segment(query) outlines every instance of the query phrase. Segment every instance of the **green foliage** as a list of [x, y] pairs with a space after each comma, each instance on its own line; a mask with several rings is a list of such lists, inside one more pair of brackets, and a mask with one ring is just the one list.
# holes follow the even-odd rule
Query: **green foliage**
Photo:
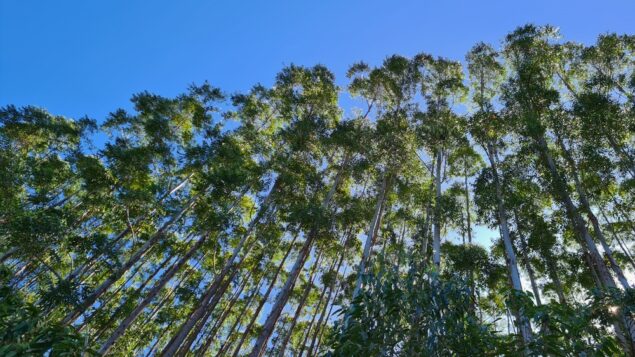
[[[101, 120], [64, 118], [33, 106], [0, 108], [0, 355], [235, 355], [258, 354], [357, 356], [608, 356], [633, 354], [635, 302], [633, 292], [635, 212], [635, 36], [603, 33], [591, 46], [562, 41], [556, 28], [529, 24], [518, 28], [505, 37], [500, 50], [480, 42], [467, 53], [466, 64], [423, 53], [411, 58], [392, 54], [375, 67], [360, 61], [349, 68], [345, 87], [327, 67], [290, 65], [278, 72], [271, 87], [256, 85], [249, 92], [229, 95], [209, 84], [195, 85], [173, 98], [142, 91], [131, 98], [132, 110], [117, 109]], [[339, 99], [349, 93], [358, 108], [344, 110]]]
[[0, 332], [0, 355], [7, 356], [40, 355], [61, 356], [83, 356], [95, 353], [86, 337], [78, 333], [72, 328], [55, 322], [43, 320], [41, 310], [35, 305], [24, 300], [23, 296], [14, 292], [8, 284], [11, 273], [4, 265], [0, 271]]
[[369, 276], [365, 291], [351, 302], [351, 306], [342, 312], [345, 316], [342, 324], [336, 325], [336, 330], [330, 340], [331, 351], [326, 355], [339, 356], [374, 356], [387, 355], [410, 356], [418, 355], [433, 356], [466, 355], [502, 355], [511, 353], [513, 346], [512, 340], [504, 336], [497, 336], [495, 326], [479, 321], [473, 310], [473, 295], [468, 281], [458, 275], [442, 277], [434, 271], [419, 273], [400, 274], [394, 269], [381, 269], [377, 276]]

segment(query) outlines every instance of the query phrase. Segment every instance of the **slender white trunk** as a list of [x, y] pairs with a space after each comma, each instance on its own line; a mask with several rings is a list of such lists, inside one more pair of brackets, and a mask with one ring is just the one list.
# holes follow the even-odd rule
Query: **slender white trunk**
[[359, 294], [363, 281], [363, 277], [366, 271], [366, 266], [370, 257], [370, 253], [381, 217], [381, 213], [387, 189], [387, 175], [385, 172], [382, 179], [382, 183], [379, 190], [373, 218], [369, 227], [363, 253], [359, 265], [356, 286], [353, 295], [353, 300]]
[[[497, 212], [499, 220], [499, 224], [506, 255], [512, 288], [517, 291], [522, 292], [522, 285], [518, 268], [517, 258], [513, 246], [511, 239], [507, 217], [507, 213], [503, 198], [501, 183], [497, 169], [497, 156], [495, 147], [490, 144], [486, 148], [492, 171], [497, 201]], [[532, 339], [531, 327], [529, 321], [521, 311], [516, 312], [518, 319], [517, 323], [525, 345], [529, 344]]]
[[437, 151], [435, 179], [435, 204], [434, 217], [433, 240], [433, 262], [437, 269], [440, 267], [441, 259], [440, 253], [441, 247], [441, 240], [440, 236], [441, 228], [441, 194], [442, 190], [441, 186], [442, 182], [441, 172], [443, 157], [442, 149], [438, 149]]

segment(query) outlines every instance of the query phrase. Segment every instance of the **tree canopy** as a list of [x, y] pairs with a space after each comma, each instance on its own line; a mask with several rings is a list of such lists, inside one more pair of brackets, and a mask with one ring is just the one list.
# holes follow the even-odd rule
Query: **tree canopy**
[[[144, 92], [132, 96], [132, 110], [116, 109], [105, 118], [67, 118], [33, 106], [0, 108], [0, 355], [279, 356], [600, 356], [635, 355], [635, 262], [632, 251], [635, 238], [635, 35], [603, 34], [591, 46], [562, 40], [555, 27], [524, 25], [505, 36], [500, 48], [478, 42], [461, 61], [421, 53], [411, 57], [392, 55], [375, 67], [361, 61], [350, 66], [345, 87], [337, 86], [335, 76], [326, 66], [286, 66], [269, 86], [257, 85], [245, 93], [229, 94], [209, 84], [194, 85], [172, 98]], [[357, 108], [343, 108], [340, 98], [344, 93], [356, 99]]]

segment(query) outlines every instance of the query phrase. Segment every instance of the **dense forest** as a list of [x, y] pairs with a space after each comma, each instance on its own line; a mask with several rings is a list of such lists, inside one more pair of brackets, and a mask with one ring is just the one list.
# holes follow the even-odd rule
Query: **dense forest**
[[608, 356], [635, 355], [635, 206], [635, 35], [603, 34], [591, 45], [564, 41], [555, 27], [525, 25], [506, 35], [499, 48], [479, 42], [459, 61], [422, 53], [412, 57], [390, 55], [377, 68], [362, 62], [352, 64], [341, 87], [327, 67], [286, 66], [278, 73], [272, 86], [257, 85], [245, 93], [228, 93], [205, 82], [171, 98], [144, 92], [132, 96], [132, 110], [115, 109], [105, 118], [66, 118], [34, 106], [0, 108], [0, 356], [42, 355], [277, 356]]

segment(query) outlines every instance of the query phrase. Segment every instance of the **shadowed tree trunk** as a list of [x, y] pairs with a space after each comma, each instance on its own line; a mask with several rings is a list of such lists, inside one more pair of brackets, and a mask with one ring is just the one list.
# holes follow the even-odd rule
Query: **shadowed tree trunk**
[[[324, 301], [324, 305], [320, 313], [320, 317], [316, 325], [308, 352], [308, 355], [311, 356], [318, 333], [322, 324], [325, 320], [325, 314], [334, 289], [333, 288], [337, 279], [334, 279], [328, 288], [328, 295]], [[342, 265], [347, 249], [344, 249], [340, 256], [339, 260], [335, 269], [336, 278]], [[306, 345], [307, 340], [310, 331], [308, 331], [306, 335], [305, 340], [302, 345], [298, 357], [301, 357]], [[325, 291], [324, 289], [320, 298], [320, 303], [322, 302], [323, 296]], [[344, 244], [346, 244], [346, 242], [348, 235], [349, 234], [345, 235]], [[314, 314], [311, 324], [312, 325], [316, 315]], [[316, 314], [319, 312], [319, 305], [316, 309]], [[325, 285], [325, 290], [327, 287]]]
[[582, 209], [587, 212], [587, 216], [593, 227], [594, 232], [600, 242], [611, 267], [624, 289], [629, 289], [630, 285], [627, 280], [622, 270], [615, 260], [611, 248], [606, 241], [606, 240], [597, 218], [593, 212], [587, 197], [586, 191], [582, 185], [579, 178], [578, 168], [576, 163], [567, 147], [565, 145], [562, 138], [558, 135], [557, 140], [566, 161], [570, 167], [572, 176]]

